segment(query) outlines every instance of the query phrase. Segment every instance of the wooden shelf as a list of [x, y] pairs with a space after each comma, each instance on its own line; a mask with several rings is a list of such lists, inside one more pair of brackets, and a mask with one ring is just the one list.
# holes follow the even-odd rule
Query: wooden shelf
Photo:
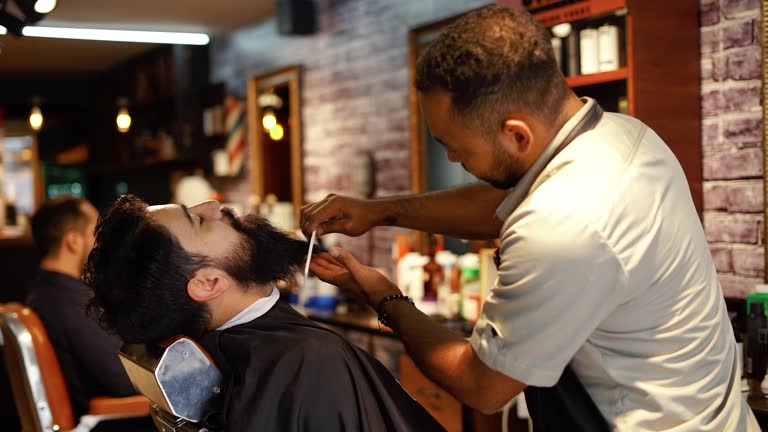
[[594, 74], [582, 75], [570, 77], [566, 77], [566, 81], [570, 88], [575, 88], [606, 83], [628, 79], [628, 68], [624, 67], [614, 71], [604, 72]]
[[[610, 13], [627, 7], [627, 0], [551, 0], [546, 2], [534, 2], [529, 6], [524, 6], [543, 26], [548, 27], [561, 23], [574, 21]], [[496, 2], [498, 3], [505, 4], [509, 3], [514, 5], [515, 1], [505, 0]]]

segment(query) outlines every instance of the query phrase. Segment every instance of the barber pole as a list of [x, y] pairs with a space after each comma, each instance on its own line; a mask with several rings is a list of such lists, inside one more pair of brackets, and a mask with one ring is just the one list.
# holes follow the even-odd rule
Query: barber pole
[[229, 175], [234, 176], [238, 175], [242, 168], [245, 155], [245, 126], [244, 122], [245, 114], [245, 103], [240, 99], [230, 97], [227, 101], [227, 108], [225, 122], [226, 129], [228, 136], [226, 144], [226, 148], [229, 164]]

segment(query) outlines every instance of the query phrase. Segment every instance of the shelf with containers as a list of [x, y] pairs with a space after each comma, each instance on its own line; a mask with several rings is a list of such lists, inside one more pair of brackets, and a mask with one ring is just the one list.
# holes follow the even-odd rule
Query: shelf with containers
[[[662, 1], [658, 0], [523, 0], [519, 1], [498, 1], [499, 4], [524, 7], [544, 26], [561, 36], [560, 42], [554, 41], [554, 47], [561, 49], [561, 66], [569, 86], [580, 96], [594, 97], [607, 111], [622, 112], [638, 118], [659, 134], [676, 156], [683, 168], [698, 212], [702, 213], [702, 165], [699, 38], [698, 15], [699, 2], [695, 0]], [[568, 61], [574, 48], [581, 54], [582, 46], [596, 36], [597, 59], [601, 57], [600, 46], [603, 41], [601, 29], [615, 26], [618, 45], [617, 67], [600, 70], [600, 61], [596, 73], [585, 74], [581, 69], [582, 57]], [[570, 32], [563, 31], [570, 25]], [[572, 70], [575, 63], [579, 70]]]

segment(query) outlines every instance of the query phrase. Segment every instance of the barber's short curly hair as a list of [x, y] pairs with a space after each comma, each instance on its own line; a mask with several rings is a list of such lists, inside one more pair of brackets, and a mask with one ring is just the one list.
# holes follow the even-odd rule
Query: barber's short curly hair
[[186, 251], [171, 232], [152, 219], [147, 211], [147, 204], [135, 196], [124, 195], [104, 214], [97, 225], [95, 245], [89, 256], [85, 266], [84, 279], [92, 288], [94, 295], [87, 307], [89, 315], [97, 319], [104, 328], [115, 331], [126, 343], [156, 342], [181, 333], [196, 338], [207, 330], [210, 314], [206, 306], [191, 299], [187, 293], [187, 283], [197, 271], [208, 264], [209, 259]]
[[435, 90], [445, 90], [451, 94], [453, 110], [468, 126], [486, 131], [494, 130], [501, 125], [506, 115], [514, 109], [532, 114], [545, 121], [553, 121], [559, 113], [560, 106], [569, 91], [555, 59], [549, 32], [535, 21], [530, 14], [524, 11], [495, 6], [489, 6], [463, 16], [450, 26], [421, 56], [416, 67], [415, 87], [420, 92], [425, 93]]

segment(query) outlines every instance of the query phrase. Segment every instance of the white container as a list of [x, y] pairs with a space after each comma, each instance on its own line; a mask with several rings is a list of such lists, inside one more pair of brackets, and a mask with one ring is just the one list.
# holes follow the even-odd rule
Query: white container
[[598, 31], [595, 29], [585, 29], [579, 32], [580, 40], [580, 72], [582, 75], [595, 73], [599, 72], [599, 56]]
[[407, 276], [408, 272], [407, 270], [414, 266], [414, 261], [418, 260], [422, 256], [418, 253], [414, 252], [408, 252], [399, 260], [397, 264], [396, 275], [396, 283], [401, 289], [405, 295], [408, 295], [407, 290], [408, 279]]
[[554, 53], [554, 57], [555, 57], [558, 67], [562, 69], [562, 39], [557, 37], [553, 37], [555, 38], [551, 38], [551, 42]]
[[598, 28], [599, 67], [599, 71], [602, 72], [613, 71], [619, 69], [619, 58], [620, 54], [619, 47], [619, 30], [617, 26], [613, 25], [604, 25]]
[[438, 287], [436, 313], [445, 317], [452, 317], [458, 314], [458, 300], [452, 300], [451, 285], [452, 271], [456, 264], [458, 259], [456, 255], [449, 251], [443, 250], [436, 253], [435, 261], [443, 267], [444, 273], [444, 278]]
[[443, 267], [444, 271], [444, 283], [447, 283], [450, 287], [451, 271], [456, 264], [458, 260], [458, 256], [447, 250], [437, 251], [435, 258], [435, 262]]
[[424, 296], [424, 277], [425, 277], [423, 268], [429, 261], [428, 257], [419, 255], [418, 259], [411, 260], [410, 265], [406, 270], [406, 285], [409, 298], [410, 297], [416, 302], [420, 302]]

